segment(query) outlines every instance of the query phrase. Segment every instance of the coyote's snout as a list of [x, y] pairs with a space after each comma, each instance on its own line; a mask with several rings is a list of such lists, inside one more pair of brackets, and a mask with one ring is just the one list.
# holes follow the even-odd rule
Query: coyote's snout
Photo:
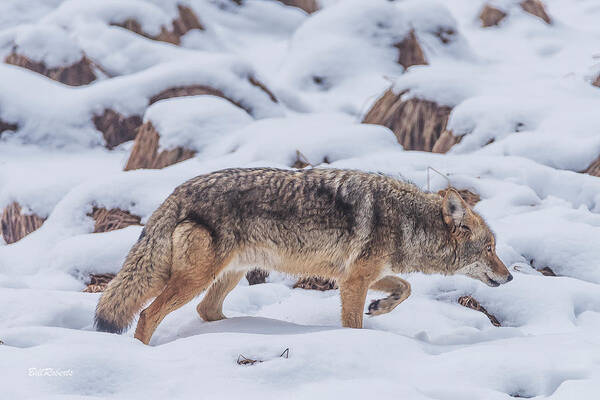
[[258, 267], [298, 275], [318, 276], [337, 280], [340, 288], [343, 327], [362, 328], [364, 305], [368, 289], [386, 292], [388, 296], [370, 303], [368, 315], [388, 313], [411, 294], [410, 283], [394, 274], [418, 271], [426, 273], [465, 274], [494, 287], [513, 278], [495, 253], [494, 236], [481, 217], [471, 210], [456, 191], [450, 189], [445, 196], [423, 192], [413, 185], [382, 175], [347, 170], [317, 169], [298, 171], [258, 168], [223, 170], [195, 178], [179, 186], [152, 215], [138, 240], [129, 253], [121, 270], [103, 293], [96, 310], [95, 324], [98, 330], [120, 333], [127, 328], [140, 308], [151, 298], [157, 297], [140, 315], [135, 337], [147, 344], [155, 329], [165, 316], [207, 290], [196, 310], [203, 319], [212, 321], [224, 318], [222, 307], [224, 299], [249, 269]]

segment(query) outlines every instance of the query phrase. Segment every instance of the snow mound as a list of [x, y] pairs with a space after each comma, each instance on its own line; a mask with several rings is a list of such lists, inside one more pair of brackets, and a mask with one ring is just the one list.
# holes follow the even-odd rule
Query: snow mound
[[[541, 74], [536, 70], [528, 70], [514, 66], [486, 62], [470, 64], [455, 63], [418, 69], [397, 79], [394, 90], [398, 92], [408, 90], [407, 98], [414, 97], [453, 107], [447, 127], [455, 136], [463, 138], [450, 152], [469, 153], [479, 149], [483, 154], [516, 155], [532, 159], [540, 163], [562, 169], [577, 171], [585, 170], [600, 153], [600, 138], [596, 133], [600, 127], [600, 119], [595, 111], [600, 105], [596, 89], [583, 80], [577, 81], [559, 75], [561, 70]], [[452, 74], [453, 80], [444, 79], [445, 74]]]
[[25, 56], [29, 59], [36, 62], [42, 63], [49, 68], [53, 68], [71, 65], [79, 61], [83, 56], [83, 52], [75, 39], [69, 35], [67, 31], [55, 25], [45, 24], [37, 24], [20, 26], [3, 34], [0, 38], [0, 48], [2, 48], [2, 54], [4, 59], [8, 53], [13, 52]]
[[250, 80], [254, 73], [251, 67], [232, 56], [203, 54], [185, 61], [164, 63], [135, 74], [103, 81], [78, 89], [72, 89], [55, 83], [33, 73], [11, 66], [0, 66], [0, 74], [3, 78], [0, 83], [0, 119], [19, 125], [16, 133], [7, 137], [22, 143], [32, 143], [62, 147], [71, 145], [90, 146], [102, 144], [102, 137], [93, 125], [92, 118], [107, 109], [114, 110], [124, 115], [142, 115], [155, 96], [168, 89], [196, 85], [203, 85], [216, 89], [257, 117], [281, 115], [282, 111], [269, 94]]
[[[313, 165], [317, 165], [355, 156], [359, 154], [367, 154], [395, 147], [400, 148], [391, 132], [384, 127], [359, 124], [344, 114], [313, 115], [261, 120], [242, 128], [224, 140], [210, 147], [198, 156], [202, 158], [212, 158], [220, 155], [243, 164], [260, 161], [270, 164], [292, 166], [299, 155]], [[327, 132], [327, 136], [323, 136], [322, 132]]]
[[202, 96], [192, 96], [159, 101], [148, 108], [144, 116], [144, 122], [151, 122], [160, 134], [160, 149], [172, 149], [179, 146], [199, 152], [204, 147], [222, 136], [230, 134], [237, 129], [252, 122], [252, 118], [243, 110], [235, 106], [228, 101], [214, 96], [206, 95]]
[[[364, 111], [365, 99], [375, 95], [389, 84], [389, 78], [401, 75], [405, 69], [401, 65], [426, 64], [428, 60], [451, 57], [471, 57], [467, 43], [460, 34], [455, 20], [442, 3], [431, 1], [409, 1], [396, 3], [380, 0], [366, 2], [362, 1], [346, 0], [326, 8], [304, 22], [295, 32], [290, 42], [290, 48], [277, 77], [278, 90], [285, 101], [289, 92], [300, 91], [302, 98], [289, 98], [290, 106], [302, 110], [322, 110], [341, 111], [358, 115]], [[410, 51], [424, 53], [407, 64], [403, 59], [403, 52], [408, 49], [401, 44], [411, 36], [415, 37]], [[353, 98], [363, 99], [360, 103], [350, 103]]]
[[143, 31], [151, 35], [159, 35], [162, 26], [167, 26], [176, 15], [176, 3], [172, 1], [163, 2], [163, 8], [160, 2], [150, 2], [138, 0], [127, 0], [123, 1], [115, 0], [94, 0], [90, 1], [74, 0], [69, 0], [63, 2], [54, 12], [46, 16], [43, 20], [60, 25], [83, 24], [81, 23], [91, 24], [101, 22], [105, 24], [122, 24], [131, 18], [141, 24]]

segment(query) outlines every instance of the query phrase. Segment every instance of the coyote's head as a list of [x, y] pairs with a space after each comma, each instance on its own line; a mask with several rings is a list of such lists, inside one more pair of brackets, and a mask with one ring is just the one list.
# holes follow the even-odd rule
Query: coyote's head
[[476, 213], [472, 211], [456, 190], [449, 189], [444, 197], [442, 205], [442, 213], [444, 221], [450, 230], [456, 245], [455, 251], [454, 274], [462, 274], [481, 281], [490, 286], [497, 286], [511, 281], [513, 277], [495, 252], [495, 237], [483, 219]]

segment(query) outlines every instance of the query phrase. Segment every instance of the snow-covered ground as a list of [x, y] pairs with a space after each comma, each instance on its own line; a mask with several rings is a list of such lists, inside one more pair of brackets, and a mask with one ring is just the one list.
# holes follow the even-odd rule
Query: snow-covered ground
[[[518, 398], [596, 400], [600, 384], [600, 178], [581, 173], [600, 155], [600, 89], [590, 84], [600, 72], [600, 1], [544, 0], [552, 25], [526, 13], [512, 0], [490, 1], [508, 14], [498, 27], [482, 28], [478, 16], [484, 0], [322, 0], [323, 9], [310, 15], [274, 0], [244, 0], [241, 6], [230, 0], [26, 0], [6, 0], [0, 3], [0, 58], [15, 50], [50, 67], [70, 64], [85, 55], [103, 69], [94, 83], [72, 88], [20, 67], [0, 64], [0, 120], [20, 128], [0, 133], [0, 210], [16, 200], [27, 212], [47, 218], [42, 227], [11, 246], [0, 240], [0, 360], [0, 399], [297, 398], [507, 399]], [[482, 199], [475, 207], [496, 233], [498, 254], [514, 275], [514, 281], [495, 289], [464, 277], [408, 275], [414, 293], [390, 314], [366, 319], [363, 331], [340, 328], [338, 291], [317, 292], [293, 288], [294, 278], [273, 273], [266, 284], [248, 286], [244, 279], [225, 301], [226, 320], [206, 324], [195, 311], [198, 299], [166, 317], [147, 347], [133, 338], [133, 329], [121, 336], [95, 332], [91, 324], [99, 294], [81, 293], [89, 273], [116, 272], [142, 229], [138, 225], [106, 233], [93, 233], [92, 207], [120, 208], [142, 217], [142, 224], [175, 186], [196, 175], [232, 166], [292, 166], [299, 150], [313, 165], [382, 172], [405, 179], [434, 192], [450, 184], [478, 193]], [[395, 91], [454, 107], [447, 127], [464, 138], [446, 155], [404, 150], [386, 127], [359, 124], [365, 112], [393, 82]], [[122, 171], [132, 146], [130, 141], [108, 151], [91, 118], [108, 108], [152, 122], [161, 134], [160, 149], [182, 146], [196, 151], [195, 157], [161, 170]], [[189, 31], [178, 46], [149, 39], [114, 25], [134, 17], [151, 36], [176, 16], [176, 3], [190, 5], [206, 30]], [[212, 85], [244, 108], [212, 95], [159, 101], [148, 108], [148, 99], [166, 88], [191, 84]], [[393, 46], [413, 29], [429, 65], [404, 68], [396, 63], [398, 50]], [[494, 328], [485, 315], [457, 304], [462, 295], [473, 295], [503, 326]], [[279, 103], [248, 81], [254, 76], [274, 93]], [[239, 355], [265, 362], [245, 366], [236, 364]], [[559, 277], [544, 276], [536, 270], [549, 266]], [[370, 291], [368, 300], [382, 295]], [[289, 358], [279, 356], [288, 347]]]

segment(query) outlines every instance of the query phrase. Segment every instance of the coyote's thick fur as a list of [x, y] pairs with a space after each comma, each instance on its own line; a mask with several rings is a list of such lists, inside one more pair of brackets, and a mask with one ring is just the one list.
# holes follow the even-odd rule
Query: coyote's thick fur
[[393, 274], [417, 271], [426, 273], [465, 274], [494, 287], [511, 280], [512, 276], [496, 255], [494, 236], [482, 218], [470, 209], [455, 190], [449, 190], [444, 198], [436, 194], [424, 193], [415, 186], [386, 176], [356, 171], [331, 169], [287, 170], [256, 168], [252, 169], [228, 169], [197, 177], [179, 186], [153, 214], [126, 259], [123, 268], [108, 286], [97, 306], [95, 323], [98, 330], [120, 333], [128, 327], [139, 310], [150, 298], [157, 297], [140, 315], [135, 337], [147, 344], [157, 326], [167, 314], [187, 303], [205, 290], [210, 289], [196, 309], [203, 319], [210, 321], [222, 319], [222, 301], [249, 269], [257, 267], [298, 275], [311, 275], [335, 279], [339, 283], [342, 306], [342, 325], [361, 329], [365, 299], [369, 288], [389, 293], [388, 297], [371, 303], [368, 314], [375, 315], [389, 312], [410, 295], [410, 283]]

